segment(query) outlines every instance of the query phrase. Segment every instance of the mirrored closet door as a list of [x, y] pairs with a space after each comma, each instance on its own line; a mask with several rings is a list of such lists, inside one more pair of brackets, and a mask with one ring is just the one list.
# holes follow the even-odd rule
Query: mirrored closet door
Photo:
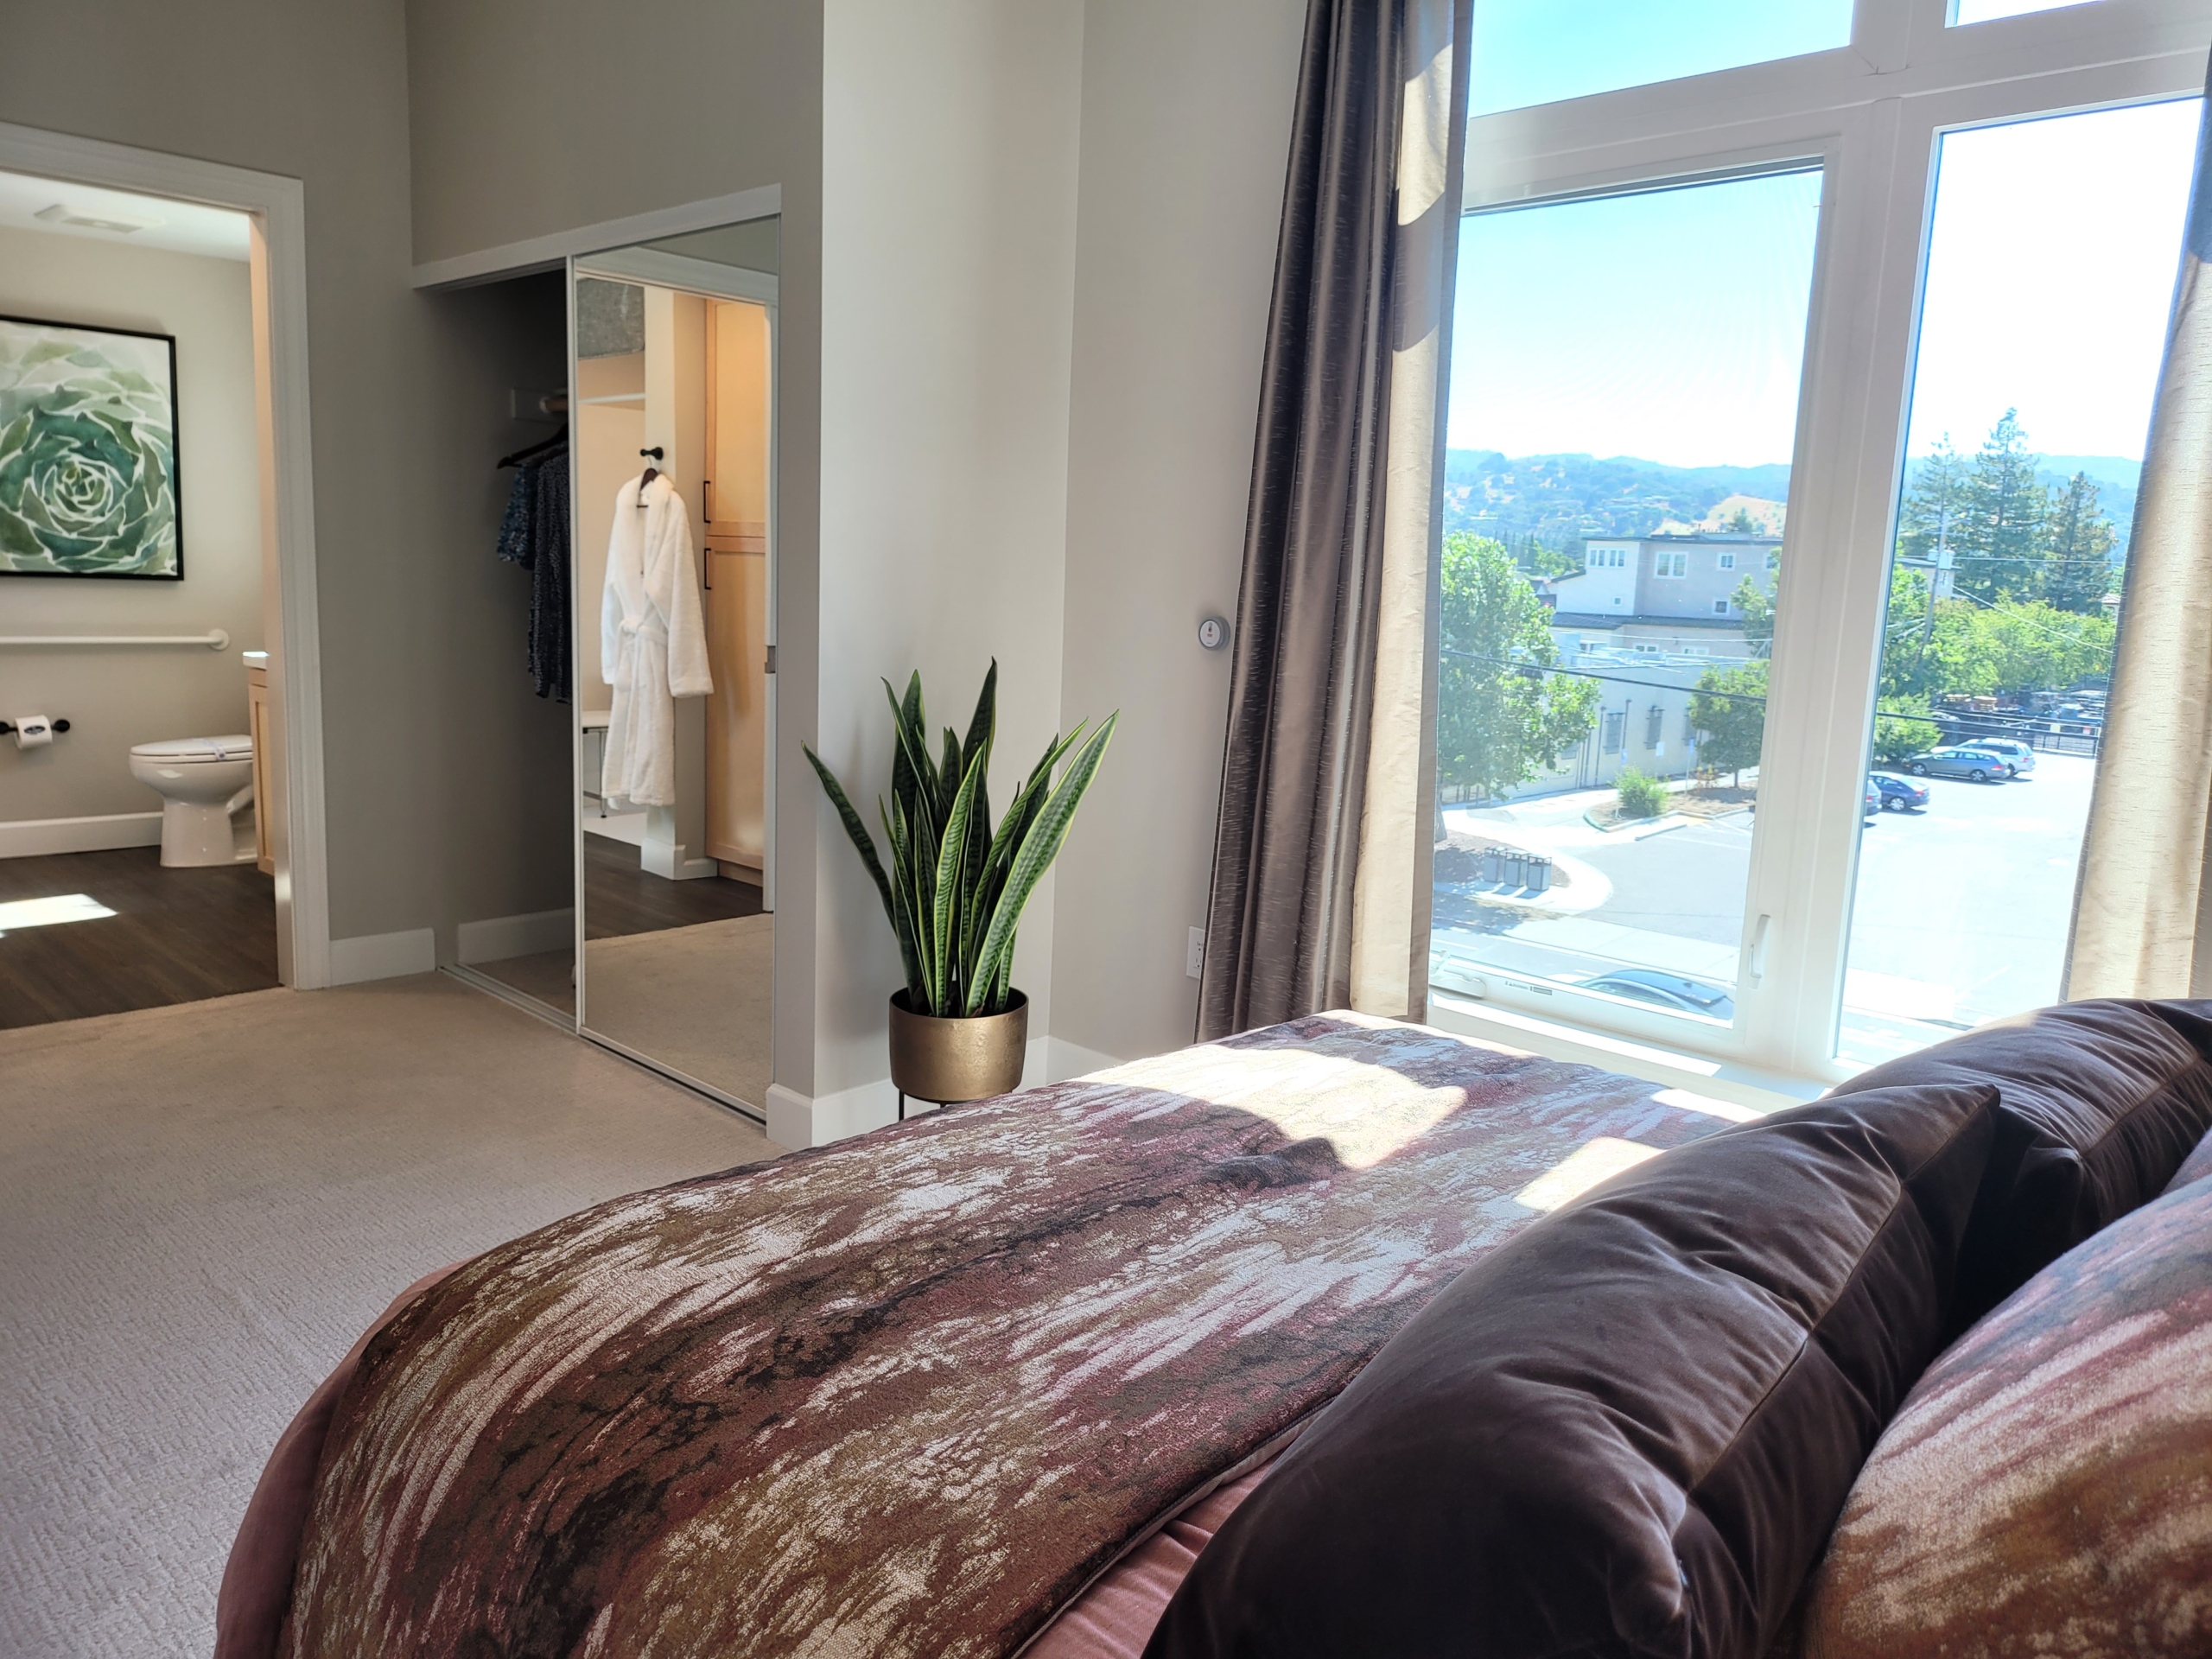
[[579, 1023], [585, 1033], [757, 1113], [764, 1109], [770, 1071], [773, 894], [774, 461], [778, 220], [770, 218], [580, 257], [572, 262], [571, 430], [575, 474]]

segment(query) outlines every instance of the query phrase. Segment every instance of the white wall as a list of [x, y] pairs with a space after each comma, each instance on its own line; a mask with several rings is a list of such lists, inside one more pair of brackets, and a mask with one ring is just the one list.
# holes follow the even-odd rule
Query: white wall
[[[823, 38], [819, 751], [869, 814], [888, 782], [891, 738], [880, 680], [922, 671], [933, 726], [964, 726], [990, 656], [998, 656], [1001, 686], [994, 797], [1001, 804], [1058, 727], [1083, 13], [1078, 0], [950, 0], [920, 8], [896, 0], [827, 0]], [[843, 1109], [843, 1128], [890, 1116], [884, 1000], [901, 982], [896, 950], [873, 887], [810, 779], [818, 859], [813, 1096], [861, 1094], [865, 1110]], [[1055, 896], [1040, 889], [1021, 932], [1014, 981], [1033, 996], [1033, 1034], [1051, 1029]], [[785, 860], [779, 897], [793, 874]]]
[[69, 236], [0, 228], [0, 313], [176, 335], [183, 582], [22, 577], [0, 578], [0, 632], [188, 634], [220, 627], [232, 637], [221, 654], [200, 648], [41, 650], [0, 652], [0, 718], [32, 712], [70, 719], [73, 729], [46, 749], [22, 753], [0, 740], [0, 820], [17, 820], [158, 812], [162, 799], [128, 772], [131, 745], [160, 739], [242, 733], [247, 729], [245, 673], [239, 652], [262, 645], [261, 546], [250, 291], [246, 263]]
[[1060, 702], [1069, 719], [1122, 710], [1122, 727], [1060, 862], [1055, 912], [1052, 1037], [1122, 1059], [1186, 1044], [1193, 1033], [1198, 983], [1185, 974], [1187, 930], [1205, 922], [1230, 655], [1202, 651], [1194, 636], [1203, 615], [1236, 616], [1263, 340], [1281, 214], [1304, 0], [1098, 0], [1086, 9], [1068, 493], [1065, 649]]

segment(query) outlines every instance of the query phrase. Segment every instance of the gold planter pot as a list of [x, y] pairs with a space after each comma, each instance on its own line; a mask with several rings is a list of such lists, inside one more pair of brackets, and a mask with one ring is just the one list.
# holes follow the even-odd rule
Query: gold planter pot
[[1019, 1086], [1027, 1049], [1027, 998], [1017, 989], [1012, 992], [1008, 1007], [1001, 1014], [969, 1018], [941, 1018], [912, 1012], [903, 988], [890, 997], [889, 1050], [892, 1080], [900, 1095], [899, 1116], [903, 1120], [906, 1096], [941, 1103], [957, 1103], [1010, 1092]]

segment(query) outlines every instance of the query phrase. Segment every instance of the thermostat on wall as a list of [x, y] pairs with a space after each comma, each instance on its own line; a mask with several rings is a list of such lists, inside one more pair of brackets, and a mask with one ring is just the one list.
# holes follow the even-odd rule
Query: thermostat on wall
[[1223, 619], [1216, 616], [1210, 616], [1204, 619], [1198, 626], [1198, 639], [1203, 647], [1210, 651], [1218, 650], [1227, 643], [1230, 636], [1229, 624]]

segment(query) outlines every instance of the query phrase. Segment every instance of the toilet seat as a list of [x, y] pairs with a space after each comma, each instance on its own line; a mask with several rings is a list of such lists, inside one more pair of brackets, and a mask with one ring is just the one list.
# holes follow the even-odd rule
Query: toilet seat
[[238, 734], [216, 737], [199, 737], [157, 741], [133, 746], [129, 752], [134, 757], [159, 760], [169, 765], [250, 760], [254, 753], [251, 736]]

